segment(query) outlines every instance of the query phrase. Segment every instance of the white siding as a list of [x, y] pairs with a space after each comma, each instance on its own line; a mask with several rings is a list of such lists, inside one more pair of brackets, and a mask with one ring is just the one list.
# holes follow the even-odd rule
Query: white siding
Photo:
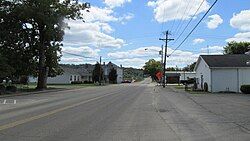
[[[64, 75], [59, 75], [55, 77], [48, 77], [47, 79], [47, 83], [50, 84], [69, 84], [73, 81], [78, 81], [78, 76], [81, 82], [81, 76], [76, 74], [75, 75], [67, 73], [62, 74]], [[72, 75], [72, 80], [70, 80], [70, 78]]]
[[250, 85], [250, 68], [240, 68], [239, 71], [239, 91], [240, 93], [240, 89], [241, 85], [247, 84]]
[[212, 69], [212, 92], [229, 91], [238, 92], [238, 70], [236, 69]]
[[118, 85], [120, 83], [122, 83], [123, 79], [123, 68], [117, 68], [117, 81]]
[[196, 77], [196, 73], [194, 72], [180, 72], [180, 80], [188, 80], [188, 78], [195, 78]]
[[[202, 89], [202, 84], [204, 87], [204, 83], [207, 83], [208, 85], [208, 91], [211, 91], [211, 71], [209, 67], [201, 57], [200, 60], [200, 61], [196, 69], [196, 77], [198, 81], [197, 83], [198, 89]], [[200, 83], [202, 83], [201, 80], [202, 78], [201, 77], [203, 74], [203, 84]]]

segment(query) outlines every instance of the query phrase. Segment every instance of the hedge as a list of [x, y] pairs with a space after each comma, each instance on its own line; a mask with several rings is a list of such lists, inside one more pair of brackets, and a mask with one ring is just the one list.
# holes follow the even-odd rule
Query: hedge
[[250, 85], [242, 85], [240, 89], [242, 93], [246, 94], [250, 94]]

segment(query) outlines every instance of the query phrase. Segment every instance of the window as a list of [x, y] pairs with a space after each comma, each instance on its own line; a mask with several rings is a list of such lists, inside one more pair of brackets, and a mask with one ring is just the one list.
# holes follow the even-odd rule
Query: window
[[71, 74], [70, 79], [70, 81], [72, 81], [72, 77], [73, 78]]

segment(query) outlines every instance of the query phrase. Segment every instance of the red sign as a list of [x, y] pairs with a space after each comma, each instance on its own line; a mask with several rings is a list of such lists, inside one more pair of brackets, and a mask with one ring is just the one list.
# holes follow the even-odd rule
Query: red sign
[[159, 81], [163, 76], [163, 73], [159, 71], [159, 72], [156, 73], [156, 77], [158, 78]]

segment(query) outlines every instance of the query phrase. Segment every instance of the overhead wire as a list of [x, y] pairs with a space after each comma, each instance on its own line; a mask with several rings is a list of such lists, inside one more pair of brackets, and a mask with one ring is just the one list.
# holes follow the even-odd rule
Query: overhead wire
[[183, 14], [182, 15], [182, 16], [177, 26], [175, 31], [176, 31], [175, 33], [176, 35], [179, 30], [180, 25], [184, 22], [183, 19], [184, 21], [184, 16], [185, 16], [187, 11], [190, 4], [190, 2], [188, 2], [188, 4], [185, 9]]
[[176, 39], [174, 43], [172, 44], [175, 44], [186, 30], [187, 28], [190, 24], [194, 18], [195, 16], [198, 12], [205, 1], [206, 0], [203, 0], [200, 4], [198, 8], [192, 16], [191, 18], [181, 33]]
[[215, 0], [214, 2], [210, 7], [199, 21], [189, 33], [184, 39], [172, 52], [168, 57], [170, 57], [177, 49], [181, 47], [181, 46], [187, 39], [194, 31], [198, 26], [201, 22], [206, 16], [214, 6], [216, 4], [218, 0]]

